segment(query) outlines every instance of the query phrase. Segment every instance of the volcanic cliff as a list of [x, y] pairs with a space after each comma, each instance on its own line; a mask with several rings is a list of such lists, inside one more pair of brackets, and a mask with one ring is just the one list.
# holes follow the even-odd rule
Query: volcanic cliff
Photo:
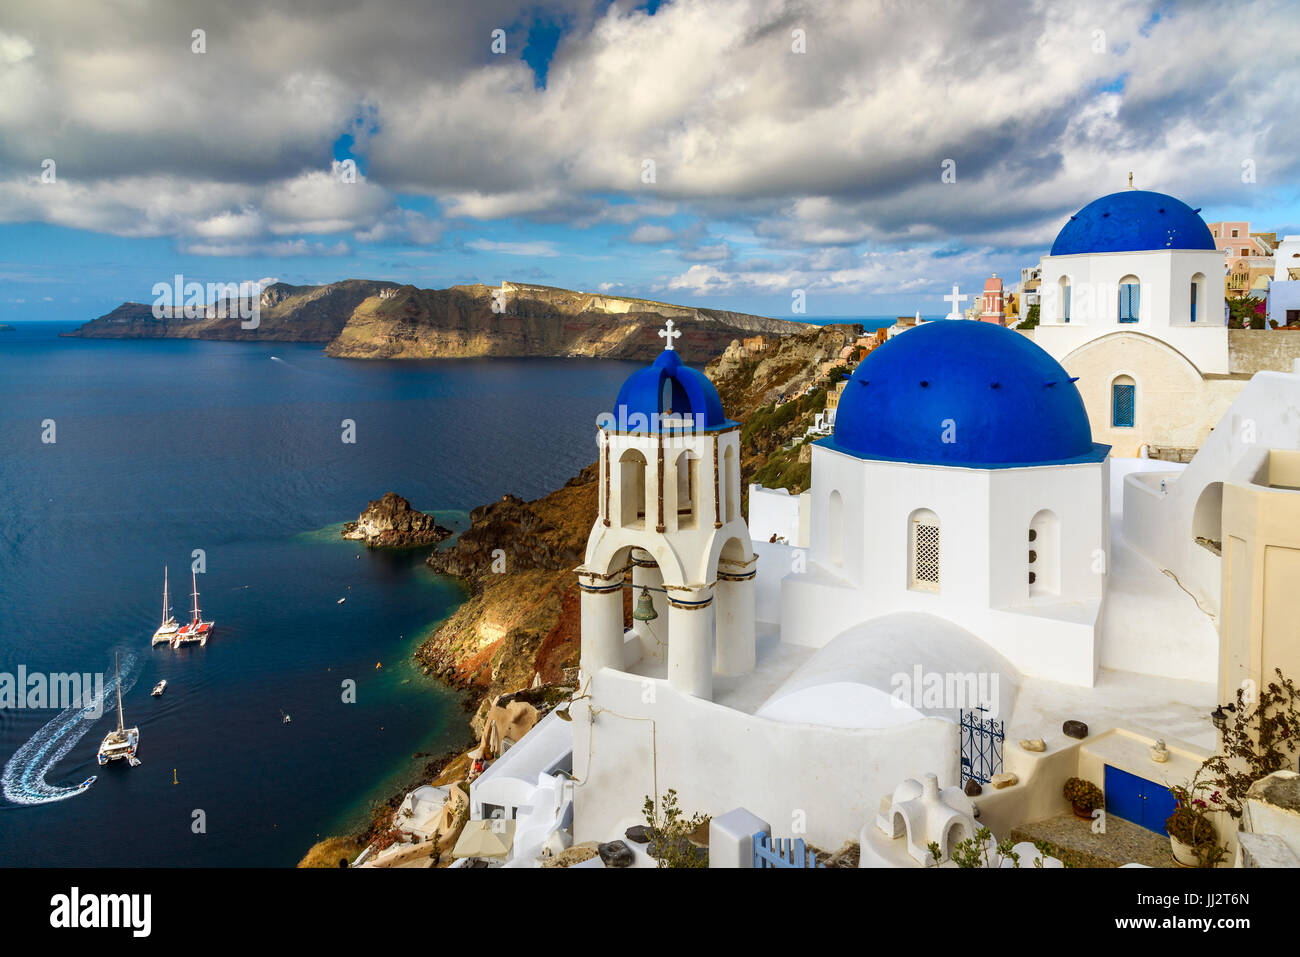
[[127, 303], [68, 334], [91, 338], [175, 338], [323, 342], [330, 357], [377, 359], [495, 357], [597, 357], [650, 360], [664, 346], [659, 330], [672, 318], [681, 334], [674, 345], [687, 362], [702, 363], [724, 351], [733, 340], [759, 333], [773, 335], [806, 332], [805, 324], [732, 312], [508, 282], [498, 287], [467, 285], [437, 290], [368, 280], [350, 280], [318, 286], [270, 285], [260, 293], [257, 327], [246, 329], [237, 309], [204, 308], [202, 317], [185, 319], [183, 312], [163, 310], [158, 319], [151, 304]]

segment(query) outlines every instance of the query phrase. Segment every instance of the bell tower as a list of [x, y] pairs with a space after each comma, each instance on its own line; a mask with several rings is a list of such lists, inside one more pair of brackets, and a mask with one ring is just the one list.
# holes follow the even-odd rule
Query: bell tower
[[[600, 470], [598, 515], [590, 534], [584, 563], [577, 571], [581, 591], [582, 671], [590, 677], [603, 668], [666, 676], [673, 688], [699, 697], [712, 698], [713, 674], [734, 675], [754, 670], [754, 562], [748, 529], [740, 513], [740, 425], [725, 418], [717, 392], [703, 374], [683, 364], [673, 345], [681, 333], [670, 319], [661, 332], [666, 347], [653, 364], [633, 374], [621, 388], [613, 412], [600, 416], [597, 438]], [[632, 627], [624, 631], [624, 589], [632, 588]]]

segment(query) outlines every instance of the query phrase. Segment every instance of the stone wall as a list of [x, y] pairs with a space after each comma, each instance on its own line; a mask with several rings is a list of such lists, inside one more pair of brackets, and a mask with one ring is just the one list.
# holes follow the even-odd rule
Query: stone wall
[[1300, 332], [1283, 330], [1228, 329], [1230, 372], [1250, 374], [1260, 371], [1292, 372], [1294, 359], [1300, 358]]

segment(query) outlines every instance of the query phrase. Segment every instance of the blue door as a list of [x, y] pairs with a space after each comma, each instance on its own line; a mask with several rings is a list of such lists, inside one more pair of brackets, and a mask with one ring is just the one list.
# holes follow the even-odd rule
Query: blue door
[[1107, 765], [1104, 770], [1104, 789], [1107, 813], [1124, 819], [1160, 834], [1166, 834], [1165, 822], [1176, 806], [1176, 801], [1166, 786]]

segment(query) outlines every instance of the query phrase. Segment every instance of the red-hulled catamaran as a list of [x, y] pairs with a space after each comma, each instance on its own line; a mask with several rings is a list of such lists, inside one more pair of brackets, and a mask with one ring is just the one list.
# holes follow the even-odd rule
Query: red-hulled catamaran
[[199, 594], [197, 588], [196, 575], [192, 569], [192, 579], [194, 604], [191, 621], [180, 627], [172, 641], [173, 649], [181, 644], [198, 642], [201, 646], [205, 645], [214, 628], [215, 621], [202, 621], [199, 605]]

